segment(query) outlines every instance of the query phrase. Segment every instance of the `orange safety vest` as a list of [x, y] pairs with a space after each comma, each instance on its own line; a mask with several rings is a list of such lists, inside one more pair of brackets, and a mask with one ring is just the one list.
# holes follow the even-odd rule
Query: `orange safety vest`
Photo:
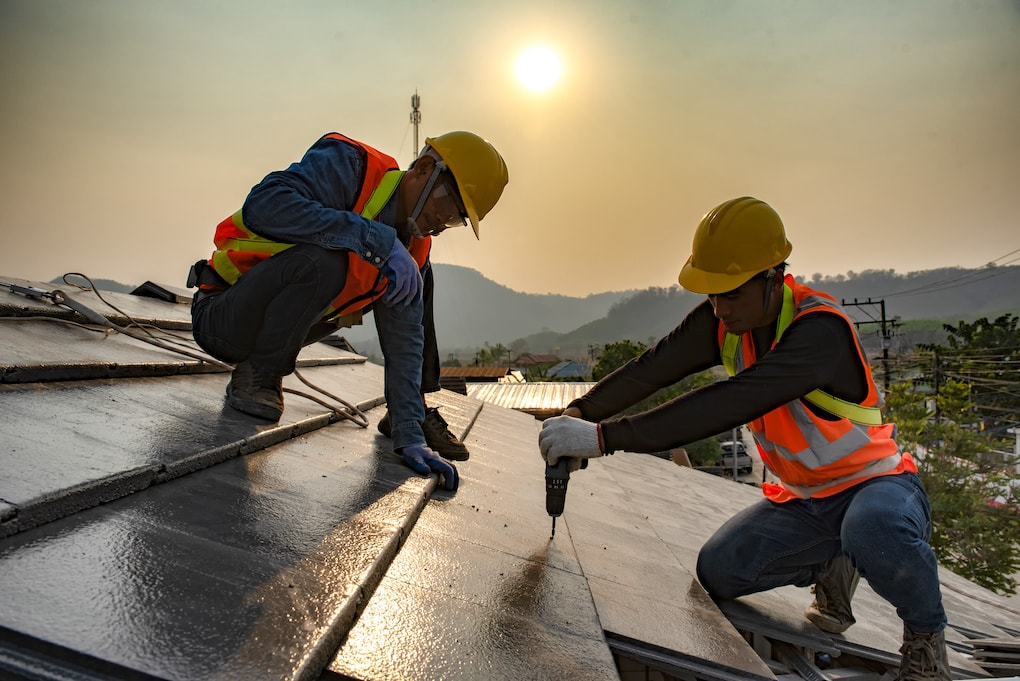
[[[294, 245], [277, 242], [259, 236], [244, 226], [241, 209], [218, 224], [214, 237], [215, 250], [208, 262], [225, 281], [231, 285], [258, 263]], [[351, 211], [373, 220], [395, 192], [403, 173], [394, 159], [365, 144], [332, 132], [324, 137], [345, 141], [363, 150], [367, 156], [365, 177], [357, 199]], [[356, 252], [348, 252], [348, 273], [344, 287], [325, 314], [326, 318], [361, 310], [384, 294], [389, 282], [375, 266], [364, 260]], [[420, 239], [412, 237], [408, 250], [420, 269], [424, 267], [431, 247], [431, 236]]]
[[[895, 440], [895, 424], [883, 424], [879, 413], [880, 397], [852, 322], [830, 296], [798, 283], [788, 274], [784, 280], [784, 300], [777, 326], [775, 345], [791, 322], [804, 315], [822, 313], [835, 314], [843, 318], [853, 332], [859, 360], [866, 376], [869, 392], [859, 404], [847, 402], [818, 390], [773, 410], [748, 424], [764, 463], [780, 478], [781, 484], [764, 483], [764, 496], [777, 503], [793, 499], [830, 496], [876, 476], [897, 474], [918, 469], [909, 453], [901, 452]], [[727, 333], [720, 322], [718, 334], [723, 363], [731, 376], [754, 364], [756, 360], [751, 332], [739, 336]], [[808, 401], [841, 418], [833, 421], [820, 418], [805, 406], [804, 401]]]

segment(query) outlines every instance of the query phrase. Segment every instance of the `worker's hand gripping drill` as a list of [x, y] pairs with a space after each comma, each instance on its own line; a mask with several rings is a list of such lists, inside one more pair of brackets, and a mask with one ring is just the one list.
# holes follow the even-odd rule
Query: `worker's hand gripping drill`
[[604, 456], [598, 425], [576, 417], [563, 415], [546, 420], [539, 435], [539, 445], [543, 459], [550, 465], [554, 465], [563, 457], [573, 460], [569, 467], [572, 472], [580, 467], [580, 459], [585, 459]]
[[555, 533], [555, 520], [563, 512], [568, 481], [570, 473], [586, 466], [589, 458], [603, 455], [597, 424], [592, 423], [570, 416], [558, 416], [545, 421], [539, 436], [540, 451], [546, 464], [546, 503], [547, 511], [552, 518], [552, 537]]

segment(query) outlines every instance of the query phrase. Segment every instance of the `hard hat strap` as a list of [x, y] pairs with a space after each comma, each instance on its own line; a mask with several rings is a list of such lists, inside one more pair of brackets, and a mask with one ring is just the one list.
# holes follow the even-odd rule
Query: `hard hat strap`
[[766, 281], [764, 291], [762, 313], [763, 316], [767, 314], [772, 292], [778, 271], [775, 267], [771, 267], [764, 274]]
[[421, 193], [417, 202], [409, 217], [410, 221], [416, 221], [419, 216], [441, 173], [447, 168], [446, 163], [430, 150], [422, 154], [422, 156], [427, 155], [436, 159], [433, 170]]

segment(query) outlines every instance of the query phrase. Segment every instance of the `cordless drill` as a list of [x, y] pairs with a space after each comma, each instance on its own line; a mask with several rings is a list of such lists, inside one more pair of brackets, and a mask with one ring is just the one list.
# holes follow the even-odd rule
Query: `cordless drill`
[[[550, 540], [555, 536], [556, 518], [562, 514], [564, 509], [566, 493], [570, 475], [569, 466], [570, 458], [561, 456], [555, 465], [546, 465], [546, 509], [552, 520], [552, 528]], [[588, 459], [582, 459], [581, 464], [582, 469], [587, 467]]]

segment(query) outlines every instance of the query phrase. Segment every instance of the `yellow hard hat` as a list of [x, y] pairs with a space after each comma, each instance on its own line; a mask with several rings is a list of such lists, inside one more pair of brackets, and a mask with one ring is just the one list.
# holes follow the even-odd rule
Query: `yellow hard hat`
[[679, 284], [691, 292], [706, 294], [720, 294], [736, 289], [756, 275], [784, 262], [792, 251], [792, 245], [786, 237], [784, 226], [778, 214], [765, 202], [751, 197], [740, 197], [722, 203], [704, 216], [696, 229], [691, 255], [679, 273]]
[[479, 221], [496, 205], [508, 180], [508, 170], [502, 156], [489, 142], [470, 132], [456, 131], [426, 139], [426, 144], [436, 152], [452, 173], [475, 235], [479, 237]]

